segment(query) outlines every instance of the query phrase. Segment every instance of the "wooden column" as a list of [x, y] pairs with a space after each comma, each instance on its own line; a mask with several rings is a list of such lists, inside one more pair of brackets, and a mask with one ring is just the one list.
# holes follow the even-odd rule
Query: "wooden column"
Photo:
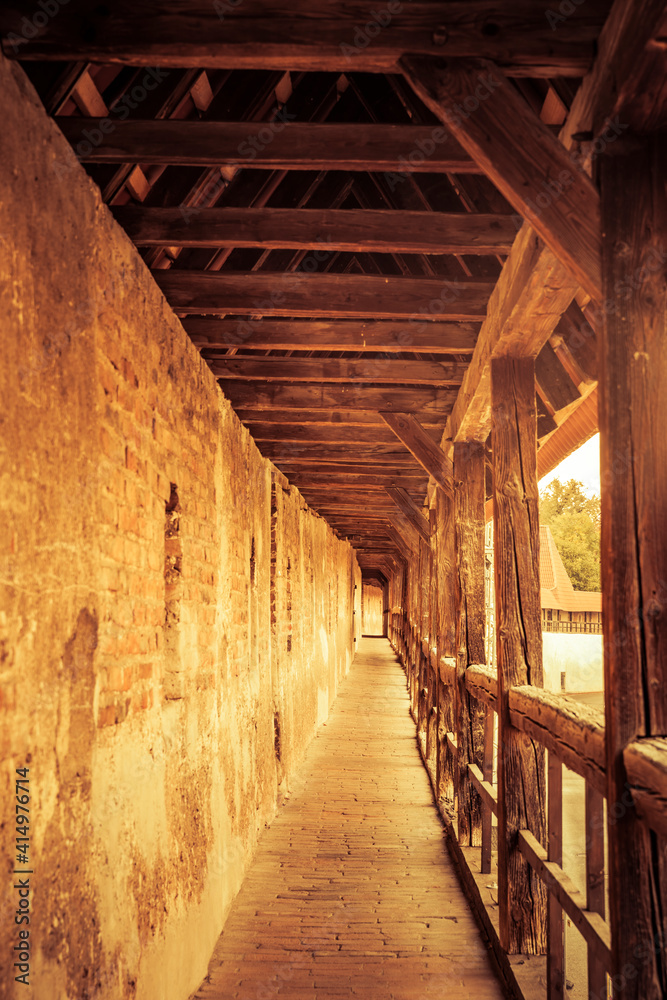
[[454, 454], [456, 556], [456, 656], [457, 670], [456, 729], [458, 752], [458, 841], [465, 846], [481, 845], [481, 801], [468, 775], [468, 764], [473, 763], [482, 768], [484, 761], [484, 707], [468, 695], [465, 683], [466, 668], [472, 663], [485, 664], [484, 523], [485, 481], [485, 451], [483, 442], [455, 443]]
[[639, 737], [667, 735], [667, 355], [665, 268], [667, 264], [667, 134], [650, 137], [619, 139], [600, 160], [603, 239], [603, 327], [600, 345], [600, 410], [602, 513], [602, 575], [608, 793], [608, 853], [611, 927], [615, 1000], [654, 1000], [667, 996], [667, 967], [665, 925], [667, 918], [667, 856], [664, 843], [639, 820], [630, 800], [622, 754], [628, 743]]
[[546, 946], [546, 890], [517, 848], [517, 832], [528, 828], [542, 844], [546, 844], [545, 754], [542, 747], [511, 726], [509, 718], [509, 691], [513, 685], [543, 684], [539, 567], [539, 540], [534, 363], [530, 358], [499, 357], [491, 361], [494, 486], [494, 544], [498, 678], [499, 747], [498, 752], [498, 871], [501, 944], [508, 953], [544, 953]]
[[430, 600], [429, 615], [429, 659], [427, 672], [428, 682], [426, 745], [426, 755], [435, 776], [436, 771], [437, 743], [436, 707], [439, 682], [436, 659], [436, 670], [432, 668], [430, 651], [437, 647], [437, 522], [435, 504], [435, 500], [429, 510], [430, 541], [429, 582], [429, 596]]
[[[436, 494], [437, 558], [438, 636], [438, 676], [440, 671], [440, 661], [441, 657], [454, 658], [456, 648], [456, 562], [455, 515], [454, 496], [437, 489]], [[454, 795], [454, 763], [446, 741], [446, 732], [454, 732], [455, 693], [452, 687], [439, 681], [438, 698], [438, 759], [437, 782], [438, 798], [444, 798], [453, 805]]]

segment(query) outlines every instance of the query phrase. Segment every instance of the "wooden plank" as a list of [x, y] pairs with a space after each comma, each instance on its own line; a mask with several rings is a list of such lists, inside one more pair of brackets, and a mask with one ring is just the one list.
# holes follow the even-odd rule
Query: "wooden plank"
[[142, 246], [294, 248], [331, 251], [440, 254], [447, 253], [478, 254], [507, 254], [518, 231], [511, 215], [397, 211], [259, 208], [204, 208], [188, 219], [181, 207], [148, 207], [127, 205], [112, 208], [115, 217], [136, 245]]
[[266, 319], [261, 322], [202, 316], [183, 317], [182, 324], [194, 343], [200, 348], [221, 349], [244, 346], [251, 349], [316, 350], [403, 353], [409, 351], [461, 354], [471, 354], [475, 344], [479, 327], [475, 322], [431, 322], [426, 314], [415, 319], [398, 321], [384, 320], [365, 321], [361, 320], [346, 321]]
[[[378, 472], [389, 471], [394, 468], [416, 474], [420, 471], [412, 456], [408, 452], [402, 453], [390, 451], [377, 451], [375, 447], [360, 448], [351, 455], [349, 445], [332, 445], [328, 447], [316, 444], [299, 444], [283, 446], [266, 442], [260, 449], [263, 454], [278, 465], [312, 467], [315, 463], [334, 471], [341, 466], [353, 467], [359, 471], [365, 471], [363, 467], [371, 463]], [[383, 448], [387, 446], [377, 446]]]
[[511, 724], [509, 702], [510, 688], [523, 684], [543, 685], [539, 560], [539, 525], [536, 448], [536, 422], [534, 365], [532, 359], [505, 357], [491, 361], [494, 500], [494, 550], [498, 676], [498, 710], [499, 720], [498, 781], [499, 791], [498, 860], [500, 940], [507, 953], [543, 954], [546, 949], [546, 896], [543, 886], [517, 850], [518, 830], [530, 829], [541, 843], [546, 840], [546, 819], [544, 749]]
[[359, 385], [347, 386], [334, 384], [313, 386], [307, 385], [254, 384], [225, 379], [221, 389], [234, 406], [257, 412], [274, 411], [278, 408], [290, 408], [296, 410], [320, 408], [327, 411], [333, 408], [365, 410], [374, 409], [385, 413], [392, 410], [403, 411], [410, 407], [423, 418], [444, 419], [450, 409], [455, 397], [454, 390], [426, 387], [413, 387], [408, 390], [392, 387], [382, 388]]
[[498, 810], [497, 791], [493, 784], [484, 778], [482, 769], [474, 764], [468, 764], [467, 769], [470, 781], [486, 808], [496, 816]]
[[[316, 434], [330, 426], [335, 433], [340, 425], [341, 433], [357, 430], [370, 433], [376, 431], [388, 435], [381, 440], [392, 441], [394, 437], [376, 411], [334, 409], [302, 409], [274, 408], [270, 414], [259, 414], [254, 410], [239, 406], [235, 410], [240, 419], [248, 426], [256, 422], [273, 426], [285, 426], [287, 433], [298, 432], [298, 428], [302, 426], [305, 432], [311, 431]], [[437, 420], [425, 418], [422, 422], [422, 426], [435, 437], [438, 432], [439, 424]]]
[[543, 347], [535, 361], [535, 371], [537, 388], [555, 412], [571, 404], [580, 398], [579, 392], [565, 370], [551, 344], [547, 342]]
[[[587, 174], [572, 160], [564, 147], [497, 67], [485, 62], [473, 63], [450, 59], [445, 63], [434, 57], [405, 56], [400, 62], [405, 74], [418, 95], [430, 109], [450, 130], [488, 177], [590, 295], [598, 301], [601, 297], [600, 252], [601, 238], [598, 193]], [[470, 112], [461, 114], [461, 110], [470, 106]]]
[[559, 865], [548, 860], [546, 851], [532, 833], [527, 830], [519, 830], [518, 835], [518, 848], [551, 893], [555, 895], [563, 909], [589, 946], [606, 965], [610, 959], [610, 938], [608, 926], [600, 916], [587, 910], [585, 896]]
[[[485, 713], [484, 728], [484, 742], [482, 775], [484, 782], [493, 788], [494, 757], [495, 713], [487, 704]], [[480, 869], [483, 874], [490, 874], [492, 867], [492, 845], [493, 835], [492, 812], [490, 804], [483, 802], [482, 815], [482, 835]]]
[[[587, 910], [598, 913], [604, 920], [606, 903], [605, 880], [604, 795], [587, 783], [585, 789], [586, 864]], [[588, 955], [588, 986], [589, 996], [607, 997], [607, 969], [594, 952]]]
[[[337, 170], [342, 171], [479, 173], [480, 169], [442, 127], [427, 126], [291, 121], [280, 115], [269, 123], [137, 119], [115, 120], [110, 130], [108, 119], [97, 118], [59, 117], [57, 123], [81, 160], [90, 163], [137, 163], [157, 165], [244, 168], [279, 170]], [[185, 222], [196, 219], [205, 210], [184, 205], [181, 215]], [[88, 140], [91, 135], [100, 140], [95, 144]], [[419, 150], [433, 150], [428, 157]]]
[[531, 686], [516, 686], [509, 693], [509, 712], [511, 724], [535, 740], [560, 759], [569, 768], [584, 777], [589, 784], [603, 794], [606, 790], [606, 760], [604, 715], [599, 710], [561, 695]]
[[[657, 845], [633, 809], [618, 807], [626, 793], [625, 748], [637, 739], [667, 735], [667, 629], [665, 573], [667, 562], [667, 525], [664, 514], [667, 491], [667, 395], [664, 388], [667, 383], [667, 287], [663, 276], [667, 254], [667, 149], [664, 135], [635, 140], [621, 138], [599, 159], [604, 240], [602, 262], [606, 307], [600, 339], [600, 404], [602, 511], [601, 557], [607, 747], [608, 806], [621, 814], [608, 825], [609, 879], [613, 961], [612, 976], [621, 976], [627, 963], [634, 963], [638, 975], [619, 992], [621, 1000], [656, 1000], [667, 993], [667, 966], [665, 959], [667, 896], [667, 861], [664, 842]], [[637, 962], [638, 948], [645, 959]]]
[[473, 764], [481, 769], [483, 761], [484, 706], [471, 697], [466, 687], [466, 673], [470, 664], [483, 662], [485, 658], [485, 595], [484, 582], [485, 560], [484, 552], [485, 448], [483, 443], [456, 443], [454, 448], [455, 512], [456, 556], [456, 648], [457, 670], [456, 728], [458, 749], [458, 840], [462, 846], [481, 846], [482, 823], [481, 802], [469, 780], [468, 765]]
[[278, 274], [267, 272], [216, 272], [177, 270], [156, 270], [151, 273], [173, 308], [181, 313], [249, 313], [266, 316], [305, 316], [377, 318], [420, 317], [426, 314], [434, 320], [483, 320], [493, 284], [468, 279], [452, 282], [438, 278], [422, 278], [368, 275], [324, 274], [288, 272]]
[[15, 0], [0, 11], [0, 27], [7, 56], [28, 59], [71, 61], [76, 58], [104, 63], [233, 69], [273, 69], [318, 72], [370, 72], [397, 73], [399, 55], [404, 52], [493, 59], [506, 67], [510, 74], [534, 77], [583, 76], [592, 61], [595, 43], [609, 3], [593, 0], [572, 12], [554, 32], [547, 17], [552, 8], [547, 0], [499, 0], [469, 4], [456, 0], [440, 3], [437, 9], [423, 0], [380, 8], [370, 0], [334, 1], [318, 5], [302, 0], [295, 0], [287, 7], [276, 0], [246, 0], [241, 4], [174, 0], [167, 10], [154, 4], [132, 4], [125, 0], [116, 0], [112, 8], [91, 5], [84, 0], [72, 0], [33, 37], [25, 38], [21, 17], [35, 14], [28, 0]]
[[625, 748], [623, 758], [632, 797], [638, 816], [662, 837], [667, 837], [667, 738], [659, 737], [646, 737], [634, 741]]
[[[245, 425], [256, 442], [315, 443], [325, 446], [333, 444], [387, 446], [397, 449], [397, 438], [383, 421], [382, 426], [316, 423], [303, 425], [299, 423], [276, 422], [272, 421], [250, 420]], [[431, 428], [426, 431], [434, 440], [439, 434], [438, 428]]]
[[[563, 914], [562, 908], [556, 895], [550, 891], [548, 901], [547, 996], [547, 1000], [563, 1000], [565, 993], [565, 948]], [[548, 837], [547, 860], [562, 868], [563, 860], [563, 838], [562, 763], [554, 753], [548, 752], [548, 808], [547, 813]]]
[[[454, 728], [456, 680], [456, 589], [455, 512], [454, 495], [439, 489], [436, 493], [436, 539], [437, 563], [436, 568], [438, 607], [437, 616], [438, 638], [437, 642], [438, 654], [437, 672], [438, 678], [438, 758], [436, 768], [436, 791], [438, 800], [442, 798], [453, 808], [454, 794], [454, 772], [455, 762], [448, 750], [444, 734]], [[446, 670], [449, 663], [452, 667], [451, 676], [452, 684], [448, 683]]]
[[424, 515], [419, 507], [404, 489], [392, 487], [387, 487], [386, 492], [398, 508], [402, 511], [424, 540], [429, 541], [431, 534], [431, 530], [429, 522]]
[[415, 476], [405, 472], [395, 470], [391, 473], [383, 474], [376, 472], [362, 473], [344, 468], [337, 468], [335, 472], [296, 470], [290, 470], [289, 480], [300, 487], [308, 487], [321, 486], [341, 490], [346, 488], [355, 489], [361, 486], [373, 490], [383, 490], [387, 486], [395, 485], [415, 489], [425, 486], [425, 477]]
[[[216, 378], [254, 381], [259, 380], [266, 381], [351, 383], [418, 384], [444, 387], [460, 385], [465, 369], [465, 365], [449, 362], [372, 359], [365, 360], [327, 359], [295, 357], [265, 357], [259, 358], [236, 355], [232, 358], [209, 360], [209, 366]], [[434, 448], [439, 446], [431, 441]]]
[[491, 708], [497, 710], [497, 695], [498, 687], [496, 670], [479, 664], [469, 665], [466, 674], [466, 687], [471, 695]]
[[437, 485], [447, 493], [453, 496], [453, 487], [450, 463], [442, 450], [423, 429], [416, 418], [410, 413], [381, 411], [380, 415], [396, 435], [404, 444], [428, 473], [432, 475]]

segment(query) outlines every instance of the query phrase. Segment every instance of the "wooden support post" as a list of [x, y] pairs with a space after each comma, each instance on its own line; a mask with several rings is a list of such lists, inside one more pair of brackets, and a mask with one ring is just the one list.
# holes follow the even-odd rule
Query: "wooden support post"
[[667, 736], [667, 521], [664, 514], [667, 494], [667, 331], [666, 326], [667, 198], [664, 182], [667, 171], [667, 135], [661, 135], [619, 139], [600, 160], [600, 175], [603, 239], [602, 259], [604, 315], [600, 344], [600, 398], [602, 529], [601, 546], [607, 759], [609, 892], [615, 1000], [656, 1000], [667, 996], [666, 916], [667, 912], [667, 847], [638, 817], [632, 803], [623, 760], [623, 749], [638, 737]]
[[[548, 942], [547, 965], [547, 1000], [563, 1000], [565, 984], [565, 958], [563, 912], [559, 901], [554, 893], [550, 893], [548, 901]], [[548, 860], [562, 867], [563, 862], [562, 841], [562, 763], [555, 754], [548, 752]]]
[[531, 358], [498, 357], [491, 361], [494, 480], [494, 550], [498, 676], [499, 746], [498, 755], [498, 865], [501, 944], [508, 954], [546, 952], [546, 892], [542, 883], [517, 848], [518, 830], [527, 829], [545, 846], [546, 835], [544, 749], [509, 723], [509, 690], [516, 685], [543, 685], [539, 560], [539, 526], [536, 447], [536, 420], [534, 363]]
[[484, 522], [485, 486], [485, 451], [483, 443], [467, 442], [454, 444], [455, 516], [456, 544], [456, 636], [457, 692], [456, 730], [458, 753], [458, 838], [463, 847], [481, 845], [481, 800], [468, 775], [468, 764], [483, 765], [484, 707], [467, 693], [465, 678], [467, 667], [472, 663], [485, 664]]
[[[484, 780], [489, 783], [493, 783], [495, 720], [495, 713], [491, 707], [487, 705], [484, 724], [484, 750], [482, 771]], [[486, 802], [482, 802], [482, 835], [481, 868], [482, 875], [491, 873], [493, 825], [493, 815], [490, 805]]]
[[[605, 916], [605, 868], [604, 845], [604, 798], [590, 783], [586, 781], [585, 797], [587, 910]], [[606, 1000], [607, 993], [606, 982], [606, 970], [595, 951], [589, 948], [588, 953], [588, 984], [589, 1000]]]
[[434, 777], [436, 774], [437, 766], [436, 762], [437, 738], [436, 714], [437, 710], [437, 695], [439, 683], [437, 664], [434, 671], [431, 661], [431, 651], [437, 647], [437, 610], [438, 606], [437, 595], [437, 522], [435, 505], [429, 509], [429, 524], [430, 530], [429, 555], [429, 654], [427, 670], [428, 682], [428, 687], [426, 733], [426, 756]]
[[442, 657], [455, 657], [456, 625], [456, 542], [454, 525], [455, 507], [453, 496], [437, 489], [436, 494], [437, 553], [438, 639], [438, 745], [437, 788], [438, 798], [443, 798], [453, 806], [454, 796], [454, 764], [446, 739], [446, 733], [454, 730], [454, 691], [452, 687], [443, 683], [440, 678], [440, 661]]

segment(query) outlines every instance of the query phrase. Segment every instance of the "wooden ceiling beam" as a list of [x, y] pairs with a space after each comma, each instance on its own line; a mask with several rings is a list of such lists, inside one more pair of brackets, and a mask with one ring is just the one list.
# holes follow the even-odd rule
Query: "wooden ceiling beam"
[[[308, 443], [328, 447], [333, 444], [345, 445], [348, 449], [367, 445], [396, 447], [397, 442], [396, 437], [384, 422], [382, 426], [358, 426], [343, 424], [327, 424], [323, 423], [303, 425], [296, 423], [284, 423], [274, 422], [272, 417], [265, 422], [247, 421], [246, 426], [257, 444], [264, 442], [275, 442], [283, 446], [293, 443], [297, 444]], [[436, 427], [425, 432], [435, 441], [439, 440], [441, 430]]]
[[397, 73], [399, 56], [405, 52], [492, 59], [505, 66], [511, 75], [535, 77], [583, 76], [593, 60], [594, 46], [608, 8], [604, 0], [591, 0], [569, 13], [554, 32], [547, 16], [553, 12], [553, 0], [499, 0], [466, 4], [452, 0], [434, 5], [423, 0], [380, 8], [371, 0], [333, 0], [320, 4], [307, 0], [294, 0], [289, 6], [258, 0], [245, 0], [240, 4], [199, 0], [171, 4], [165, 9], [119, 0], [110, 5], [93, 5], [87, 0], [72, 0], [31, 37], [26, 39], [22, 19], [35, 14], [31, 0], [17, 0], [0, 10], [0, 29], [6, 56], [24, 59], [69, 61], [86, 59], [91, 62], [154, 66], [295, 70], [309, 72], [368, 72]]
[[[599, 195], [592, 181], [499, 69], [491, 64], [408, 56], [401, 63], [406, 77], [417, 94], [437, 117], [450, 128], [458, 140], [494, 184], [590, 295], [597, 300], [601, 300], [601, 240]], [[472, 100], [475, 104], [474, 112], [462, 115], [459, 110]]]
[[457, 386], [461, 384], [465, 371], [465, 365], [449, 362], [374, 359], [363, 360], [326, 359], [295, 357], [270, 357], [258, 358], [237, 355], [231, 358], [207, 359], [212, 372], [219, 379], [226, 379], [269, 382], [310, 382], [384, 384], [406, 385], [411, 384], [431, 385], [440, 387]]
[[443, 420], [449, 413], [456, 396], [455, 390], [418, 386], [405, 390], [395, 387], [382, 388], [359, 385], [347, 386], [332, 384], [315, 386], [309, 385], [284, 386], [278, 383], [251, 383], [240, 381], [224, 380], [221, 384], [222, 391], [235, 407], [242, 406], [245, 411], [253, 410], [264, 413], [278, 408], [305, 409], [314, 410], [319, 408], [328, 411], [336, 407], [350, 411], [356, 409], [367, 411], [374, 406], [376, 410], [388, 411], [395, 409], [402, 412], [410, 408], [418, 419]]
[[[109, 119], [60, 116], [55, 120], [83, 163], [138, 163], [156, 165], [244, 168], [279, 170], [316, 170], [443, 173], [481, 173], [480, 168], [442, 126], [427, 126], [325, 122], [294, 122], [278, 117], [271, 122], [220, 122], [195, 120], [155, 119], [114, 121], [110, 130]], [[180, 219], [186, 223], [202, 214], [204, 209], [183, 207]], [[427, 157], [422, 149], [431, 150]]]
[[182, 324], [194, 343], [201, 349], [219, 349], [242, 348], [277, 350], [312, 350], [398, 353], [413, 351], [420, 352], [470, 355], [473, 351], [479, 330], [479, 324], [471, 322], [435, 322], [423, 315], [409, 320], [302, 320], [266, 319], [259, 323], [249, 319], [230, 319], [202, 316], [190, 316], [182, 318]]
[[430, 526], [429, 521], [424, 515], [419, 507], [412, 499], [407, 492], [399, 487], [387, 487], [386, 492], [394, 502], [399, 510], [403, 513], [425, 541], [430, 541]]
[[494, 283], [463, 278], [452, 282], [442, 278], [422, 278], [370, 275], [253, 272], [220, 272], [177, 270], [153, 270], [153, 276], [174, 309], [183, 314], [246, 314], [269, 316], [392, 319], [399, 317], [420, 319], [424, 316], [433, 320], [483, 320]]
[[187, 219], [181, 207], [150, 207], [127, 205], [112, 208], [115, 218], [137, 246], [284, 248], [358, 252], [446, 254], [508, 254], [517, 232], [516, 218], [510, 215], [395, 211], [369, 211], [263, 208], [204, 208]]
[[396, 435], [414, 456], [419, 463], [435, 481], [449, 496], [453, 496], [453, 485], [451, 463], [441, 448], [424, 430], [416, 419], [409, 413], [392, 412], [381, 412], [381, 416]]
[[[376, 411], [360, 409], [356, 410], [334, 409], [329, 408], [315, 409], [276, 407], [269, 413], [240, 405], [234, 409], [240, 419], [247, 425], [256, 422], [269, 422], [276, 425], [285, 425], [287, 432], [291, 432], [291, 428], [303, 426], [305, 430], [316, 432], [329, 426], [334, 429], [340, 426], [343, 430], [357, 428], [363, 431], [375, 429], [386, 432], [387, 426]], [[423, 416], [419, 422], [431, 432], [442, 428], [442, 418]]]
[[383, 474], [376, 472], [370, 472], [362, 473], [355, 469], [342, 467], [333, 472], [322, 470], [313, 471], [299, 470], [291, 471], [288, 476], [289, 480], [299, 487], [329, 489], [333, 492], [347, 489], [357, 491], [362, 487], [364, 491], [375, 492], [382, 492], [386, 486], [403, 486], [407, 489], [418, 490], [423, 489], [426, 483], [426, 476], [413, 474], [396, 470], [391, 473]]

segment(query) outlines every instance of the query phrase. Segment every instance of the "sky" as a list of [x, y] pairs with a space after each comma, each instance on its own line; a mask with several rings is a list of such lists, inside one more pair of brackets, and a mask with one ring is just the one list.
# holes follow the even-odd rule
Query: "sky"
[[599, 435], [596, 435], [566, 458], [554, 470], [539, 481], [539, 489], [541, 490], [557, 478], [564, 483], [571, 479], [577, 480], [582, 482], [586, 493], [600, 495]]

